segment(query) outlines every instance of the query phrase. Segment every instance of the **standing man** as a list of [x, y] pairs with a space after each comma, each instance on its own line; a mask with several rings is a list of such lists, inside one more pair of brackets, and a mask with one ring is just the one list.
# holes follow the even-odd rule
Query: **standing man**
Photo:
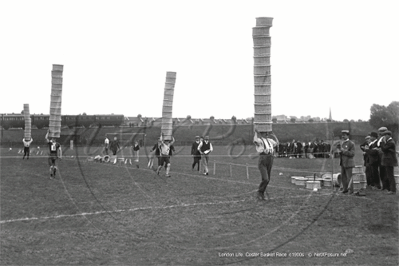
[[136, 164], [136, 167], [139, 168], [139, 153], [140, 147], [138, 141], [135, 141], [133, 147], [133, 154], [134, 160]]
[[383, 152], [381, 148], [382, 142], [384, 138], [383, 133], [388, 130], [386, 127], [381, 127], [378, 129], [378, 133], [379, 137], [377, 141], [377, 146], [379, 153], [379, 172], [380, 178], [382, 185], [382, 190], [385, 190], [390, 191], [389, 188], [389, 184], [387, 180], [386, 179], [386, 174], [385, 167], [386, 166], [382, 165], [382, 160]]
[[110, 144], [110, 148], [112, 152], [114, 157], [115, 157], [114, 164], [116, 164], [117, 160], [117, 155], [116, 155], [118, 150], [120, 149], [119, 140], [118, 142], [116, 135], [113, 140]]
[[398, 166], [398, 162], [396, 154], [396, 148], [395, 143], [391, 136], [392, 135], [391, 131], [386, 130], [383, 134], [383, 139], [381, 143], [381, 149], [383, 153], [382, 157], [382, 161], [381, 163], [385, 168], [385, 179], [387, 183], [388, 194], [396, 194], [396, 187], [394, 175], [394, 166]]
[[160, 153], [160, 163], [158, 166], [157, 173], [159, 176], [159, 173], [163, 165], [166, 165], [166, 177], [171, 177], [169, 173], [170, 169], [170, 147], [175, 141], [174, 137], [173, 136], [171, 141], [167, 140], [164, 140], [163, 133], [161, 133], [159, 149]]
[[155, 156], [157, 159], [157, 168], [160, 164], [160, 152], [159, 147], [161, 144], [160, 137], [157, 142], [150, 151], [149, 161], [148, 164], [148, 168], [150, 168], [155, 171], [157, 170], [153, 168], [154, 158]]
[[348, 193], [348, 190], [350, 190], [350, 194], [354, 193], [353, 192], [353, 183], [352, 183], [350, 188], [348, 188], [349, 183], [352, 177], [352, 172], [354, 165], [355, 167], [354, 160], [355, 150], [355, 146], [353, 142], [349, 140], [349, 130], [342, 130], [341, 133], [343, 141], [338, 149], [339, 149], [340, 158], [341, 174], [342, 181], [343, 187], [342, 193]]
[[[370, 135], [370, 143], [365, 148], [365, 152], [367, 156], [367, 165], [369, 166], [369, 170], [371, 175], [371, 188], [374, 189], [381, 189], [381, 185], [379, 171], [379, 169], [378, 171], [380, 159], [379, 161], [379, 149], [377, 146], [378, 134], [375, 132], [371, 132]], [[367, 176], [367, 171], [366, 174]]]
[[193, 142], [191, 150], [191, 154], [193, 157], [193, 161], [194, 159], [192, 166], [192, 170], [194, 170], [196, 163], [197, 165], [197, 171], [201, 170], [200, 169], [200, 166], [201, 154], [199, 150], [198, 151], [198, 147], [200, 143], [200, 137], [196, 135], [194, 143]]
[[107, 155], [108, 155], [109, 145], [109, 140], [107, 136], [108, 135], [105, 135], [104, 146], [104, 154]]
[[198, 147], [198, 151], [199, 151], [202, 157], [202, 164], [204, 168], [204, 175], [208, 175], [208, 170], [209, 154], [213, 151], [213, 147], [211, 143], [209, 141], [209, 136], [205, 136], [203, 141], [199, 143]]
[[33, 141], [33, 140], [31, 137], [30, 140], [25, 139], [27, 138], [22, 138], [24, 139], [22, 140], [24, 145], [24, 152], [23, 159], [24, 159], [26, 155], [28, 160], [29, 159], [30, 151], [30, 145]]
[[371, 142], [371, 136], [366, 136], [365, 138], [365, 142], [360, 145], [360, 148], [363, 152], [363, 158], [365, 169], [366, 178], [367, 182], [367, 187], [371, 188], [372, 186], [372, 172], [371, 167], [369, 163], [369, 157], [367, 153], [366, 152], [367, 149], [369, 149], [369, 146]]
[[[261, 182], [258, 189], [257, 196], [258, 200], [265, 200], [264, 194], [265, 192], [269, 200], [269, 196], [266, 190], [267, 186], [270, 181], [271, 173], [274, 157], [274, 148], [277, 147], [278, 143], [277, 139], [274, 134], [267, 132], [259, 132], [255, 130], [253, 142], [254, 142], [256, 149], [259, 154], [258, 166], [261, 176]], [[272, 136], [276, 138], [276, 141], [270, 138], [268, 138]]]
[[48, 160], [50, 167], [50, 179], [51, 179], [55, 178], [56, 170], [57, 170], [56, 163], [55, 163], [58, 158], [61, 159], [62, 159], [62, 152], [61, 145], [57, 142], [56, 142], [54, 138], [51, 138], [51, 140], [49, 140], [48, 135], [50, 132], [49, 130], [45, 136], [49, 149], [49, 156]]

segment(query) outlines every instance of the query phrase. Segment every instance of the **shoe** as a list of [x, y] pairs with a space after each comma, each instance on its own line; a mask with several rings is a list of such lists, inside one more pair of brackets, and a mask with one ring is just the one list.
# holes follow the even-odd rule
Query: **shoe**
[[348, 193], [348, 190], [342, 190], [341, 193], [346, 194], [344, 193]]
[[265, 200], [264, 194], [260, 192], [257, 192], [257, 199], [260, 200]]
[[167, 178], [170, 178], [172, 176], [170, 175], [166, 175]]
[[209, 173], [205, 173], [203, 174], [207, 176], [208, 174]]

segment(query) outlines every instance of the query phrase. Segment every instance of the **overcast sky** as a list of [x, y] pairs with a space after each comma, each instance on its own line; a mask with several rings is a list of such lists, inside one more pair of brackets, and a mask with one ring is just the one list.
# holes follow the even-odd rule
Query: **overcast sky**
[[173, 111], [173, 117], [209, 118], [252, 117], [254, 112], [253, 48], [252, 31], [258, 17], [274, 17], [271, 31], [272, 115], [328, 117], [330, 107], [334, 120], [355, 119], [369, 120], [371, 104], [386, 105], [399, 98], [399, 33], [399, 1], [336, 0], [332, 1], [274, 0], [253, 1], [213, 0], [191, 1], [187, 0], [121, 1], [60, 1], [0, 1], [0, 27], [1, 31], [0, 54], [1, 88], [0, 113], [21, 112], [24, 103], [29, 103], [31, 113], [49, 113], [51, 88], [51, 64], [64, 64], [62, 114], [123, 114], [127, 116], [161, 117], [166, 71], [177, 71]]

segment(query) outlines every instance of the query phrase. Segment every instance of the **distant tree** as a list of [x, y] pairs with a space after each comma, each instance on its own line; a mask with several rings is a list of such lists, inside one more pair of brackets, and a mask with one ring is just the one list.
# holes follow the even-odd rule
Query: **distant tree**
[[296, 121], [296, 119], [295, 118], [291, 118], [290, 121], [290, 122], [295, 123]]
[[21, 112], [22, 116], [24, 114], [24, 110], [22, 110]]
[[348, 119], [344, 119], [343, 122], [348, 123], [350, 121]]
[[330, 119], [325, 120], [328, 122], [332, 122], [332, 120]]
[[83, 115], [87, 115], [86, 112], [83, 112], [82, 116]]
[[359, 119], [358, 122], [363, 122], [363, 120]]
[[308, 122], [314, 122], [314, 120], [313, 119], [309, 119]]
[[277, 118], [273, 118], [272, 121], [273, 123], [277, 123]]
[[387, 127], [392, 133], [394, 139], [398, 142], [399, 136], [399, 101], [393, 101], [386, 107], [382, 105], [374, 104], [370, 107], [370, 117], [369, 124], [376, 129], [380, 127]]

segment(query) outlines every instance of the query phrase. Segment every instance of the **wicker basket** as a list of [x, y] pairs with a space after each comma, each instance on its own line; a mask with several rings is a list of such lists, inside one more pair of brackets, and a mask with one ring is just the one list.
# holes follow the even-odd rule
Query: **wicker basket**
[[[172, 118], [172, 107], [166, 107], [164, 105], [163, 109], [162, 116], [164, 118]], [[168, 109], [170, 108], [170, 110], [166, 110]]]
[[254, 75], [270, 75], [271, 73], [271, 66], [269, 65], [255, 65], [254, 68]]
[[269, 46], [270, 48], [271, 44], [271, 37], [269, 36], [253, 36], [253, 44], [255, 47], [258, 46]]
[[55, 71], [63, 71], [63, 65], [53, 64], [53, 66], [52, 70]]
[[260, 132], [271, 132], [272, 130], [272, 123], [254, 123], [254, 128]]
[[270, 104], [271, 102], [271, 95], [256, 95], [255, 93], [255, 104]]
[[271, 103], [268, 104], [266, 103], [264, 104], [254, 104], [255, 114], [269, 114], [273, 113], [271, 111]]
[[266, 56], [254, 56], [254, 65], [270, 65], [270, 55]]
[[51, 91], [56, 90], [62, 90], [62, 84], [52, 84], [51, 89], [53, 90]]
[[63, 79], [61, 78], [52, 78], [52, 84], [62, 85], [62, 83]]
[[360, 174], [364, 173], [363, 168], [363, 166], [361, 165], [357, 165], [359, 166], [355, 166], [352, 171], [353, 174]]
[[58, 103], [56, 104], [60, 103], [61, 105], [62, 101], [62, 97], [61, 96], [57, 96], [51, 95], [51, 103]]
[[305, 188], [307, 189], [311, 189], [313, 190], [314, 188], [321, 189], [321, 182], [319, 181], [308, 180], [307, 182], [306, 180]]
[[254, 117], [254, 123], [261, 122], [272, 122], [272, 115], [270, 114], [256, 114], [255, 112]]
[[173, 111], [173, 106], [163, 106], [162, 111], [164, 113], [172, 113]]
[[254, 75], [254, 83], [257, 84], [271, 84], [271, 75]]
[[61, 108], [50, 108], [50, 115], [59, 115], [57, 116], [61, 115]]
[[62, 96], [62, 90], [58, 89], [52, 89], [51, 92], [51, 96]]
[[271, 48], [270, 46], [254, 46], [254, 55], [255, 57], [260, 56], [270, 56]]
[[271, 85], [269, 84], [255, 84], [255, 95], [270, 95], [271, 93]]
[[63, 72], [61, 71], [51, 71], [51, 74], [52, 78], [62, 78], [62, 76]]
[[272, 25], [273, 18], [271, 17], [260, 17], [256, 18], [256, 24], [257, 28], [259, 26], [267, 26], [271, 27]]
[[174, 89], [166, 89], [165, 87], [164, 94], [165, 95], [169, 95], [173, 96], [174, 94]]
[[174, 102], [173, 101], [173, 95], [168, 94], [164, 94], [164, 101]]
[[257, 26], [252, 28], [252, 33], [253, 37], [262, 36], [269, 36], [270, 34], [270, 27], [266, 26]]
[[166, 75], [167, 78], [172, 78], [176, 79], [177, 73], [175, 72], [167, 72]]
[[163, 102], [163, 106], [173, 106], [173, 101], [164, 100]]

